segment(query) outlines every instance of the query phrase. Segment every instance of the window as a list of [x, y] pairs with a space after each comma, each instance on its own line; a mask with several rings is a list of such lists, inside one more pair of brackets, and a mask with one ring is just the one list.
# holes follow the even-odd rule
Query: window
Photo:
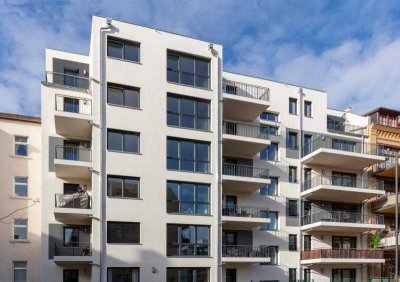
[[228, 282], [236, 282], [237, 280], [237, 272], [235, 268], [232, 268], [228, 269], [228, 267], [225, 271], [225, 275], [226, 277], [225, 281]]
[[79, 245], [79, 234], [80, 232], [79, 227], [75, 226], [66, 226], [64, 227], [64, 231], [63, 238], [64, 246], [71, 247], [78, 247]]
[[108, 150], [117, 151], [119, 152], [138, 153], [140, 152], [140, 135], [139, 133], [123, 131], [108, 129], [108, 139], [107, 146]]
[[339, 172], [332, 171], [332, 183], [330, 183], [334, 186], [356, 187], [357, 187], [357, 178], [356, 174], [351, 173], [347, 173]]
[[332, 149], [345, 151], [354, 152], [356, 151], [356, 142], [349, 141], [336, 139], [333, 139], [332, 142]]
[[305, 269], [303, 270], [304, 276], [304, 282], [311, 282], [311, 270], [309, 269]]
[[332, 281], [335, 282], [340, 282], [344, 281], [349, 282], [356, 282], [356, 269], [332, 269]]
[[297, 183], [297, 167], [291, 166], [289, 166], [289, 182], [292, 183]]
[[289, 282], [295, 282], [297, 281], [296, 276], [296, 271], [298, 271], [294, 268], [289, 268]]
[[304, 176], [303, 189], [304, 191], [310, 189], [314, 183], [312, 183], [312, 169], [308, 168], [304, 168]]
[[289, 132], [288, 134], [287, 147], [288, 149], [297, 150], [298, 148], [298, 136], [297, 132]]
[[298, 215], [298, 201], [296, 200], [288, 200], [287, 206], [288, 210], [288, 216], [291, 217], [297, 217]]
[[269, 218], [271, 223], [263, 224], [260, 226], [260, 230], [267, 230], [271, 231], [278, 230], [278, 212], [272, 211], [260, 211], [260, 217], [263, 218]]
[[13, 264], [13, 281], [16, 282], [26, 282], [27, 280], [27, 262], [25, 261], [14, 261]]
[[140, 108], [140, 89], [138, 88], [124, 86], [112, 84], [108, 84], [107, 91], [107, 101], [109, 104], [123, 106], [131, 108]]
[[209, 256], [210, 232], [210, 226], [190, 225], [183, 225], [167, 224], [167, 256]]
[[304, 135], [304, 141], [303, 152], [303, 156], [305, 156], [311, 153], [312, 145], [312, 135]]
[[260, 195], [269, 196], [277, 196], [278, 194], [278, 177], [270, 177], [270, 184], [268, 184], [260, 189]]
[[297, 115], [297, 99], [291, 98], [289, 98], [289, 113], [292, 114]]
[[278, 114], [269, 112], [265, 112], [260, 115], [260, 119], [263, 120], [269, 121], [278, 122]]
[[167, 181], [167, 212], [170, 213], [195, 214], [210, 214], [209, 185], [204, 184], [200, 184], [181, 182], [177, 182]]
[[75, 113], [79, 113], [79, 99], [67, 97], [64, 97], [63, 102], [63, 111], [68, 112]]
[[311, 235], [304, 235], [304, 251], [311, 250], [312, 246], [311, 248]]
[[107, 56], [109, 57], [121, 59], [134, 62], [139, 62], [140, 58], [140, 44], [135, 42], [132, 42], [120, 39], [113, 37], [108, 37], [107, 48]]
[[78, 83], [79, 69], [71, 69], [65, 68], [64, 71], [64, 85], [74, 87], [78, 87]]
[[201, 59], [197, 57], [188, 56], [176, 53], [168, 52], [167, 59], [167, 81], [172, 82], [204, 88], [210, 88], [210, 60]]
[[19, 136], [15, 136], [15, 155], [20, 156], [27, 156], [28, 154], [28, 137]]
[[289, 251], [297, 251], [297, 235], [295, 234], [289, 234]]
[[140, 271], [139, 268], [119, 267], [107, 268], [107, 282], [139, 282], [139, 275]]
[[107, 187], [107, 195], [110, 197], [133, 198], [138, 199], [140, 194], [140, 182], [139, 178], [126, 177], [118, 176], [108, 176]]
[[63, 272], [63, 282], [79, 282], [79, 270], [77, 269], [64, 269]]
[[270, 260], [270, 262], [266, 264], [270, 264], [274, 265], [278, 264], [278, 246], [266, 246], [267, 250], [268, 248], [268, 253]]
[[312, 102], [308, 101], [304, 101], [304, 116], [308, 117], [312, 117]]
[[183, 98], [176, 96], [172, 95], [168, 95], [167, 100], [167, 124], [173, 126], [197, 129], [202, 130], [210, 130], [210, 102], [204, 100], [200, 100], [189, 98]]
[[14, 195], [16, 196], [23, 197], [27, 197], [28, 195], [28, 178], [26, 177], [15, 177], [14, 180]]
[[260, 152], [260, 159], [262, 160], [277, 161], [278, 159], [278, 143], [272, 143], [269, 145], [264, 149]]
[[119, 243], [136, 244], [140, 243], [140, 223], [130, 222], [115, 222], [107, 221], [107, 243]]
[[207, 268], [167, 268], [167, 282], [209, 282], [209, 269]]
[[260, 133], [268, 134], [269, 135], [278, 136], [279, 134], [279, 127], [273, 126], [268, 126], [260, 125]]
[[69, 183], [64, 183], [63, 188], [63, 194], [67, 194], [68, 195], [73, 194], [79, 192], [80, 188], [80, 186], [79, 184]]
[[210, 159], [209, 150], [210, 145], [208, 143], [179, 139], [167, 138], [167, 169], [171, 170], [192, 171], [205, 173], [209, 172]]
[[357, 245], [357, 238], [355, 237], [337, 236], [332, 236], [332, 249], [356, 249]]
[[28, 220], [26, 219], [14, 219], [14, 240], [27, 240], [28, 238]]

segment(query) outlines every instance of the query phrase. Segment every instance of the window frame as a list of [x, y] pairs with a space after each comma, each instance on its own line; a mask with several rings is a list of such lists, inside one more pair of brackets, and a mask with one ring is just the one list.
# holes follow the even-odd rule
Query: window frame
[[[299, 212], [298, 211], [299, 205], [298, 200], [292, 199], [288, 199], [287, 202], [287, 216], [290, 217], [297, 217], [299, 216]], [[295, 207], [292, 206], [294, 203]], [[296, 208], [294, 211], [293, 208]]]
[[[107, 175], [107, 197], [111, 198], [120, 199], [141, 199], [141, 192], [140, 177], [123, 176], [117, 175]], [[125, 184], [125, 180], [135, 180], [138, 182], [137, 187], [138, 185], [138, 190], [137, 192], [138, 196], [136, 197], [128, 197], [124, 196]], [[122, 187], [121, 192], [122, 196], [116, 196], [110, 195], [109, 190], [109, 178], [113, 178], [117, 179], [122, 180]]]
[[[296, 245], [298, 245], [297, 234], [289, 234], [288, 241], [288, 250], [291, 251], [296, 251], [298, 250], [298, 246]], [[292, 241], [291, 239], [292, 237]]]
[[[304, 116], [310, 118], [312, 118], [312, 102], [307, 100], [304, 100]], [[309, 111], [307, 110], [308, 108], [309, 110]]]
[[[139, 87], [129, 86], [119, 84], [111, 83], [107, 83], [107, 104], [113, 106], [121, 107], [126, 108], [140, 110], [141, 108], [141, 92]], [[125, 100], [125, 91], [128, 90], [137, 91], [138, 93], [138, 105], [137, 107], [126, 105]], [[119, 89], [122, 90], [122, 96], [123, 104], [119, 104], [113, 103], [109, 101], [109, 88]]]
[[[113, 36], [107, 36], [107, 58], [121, 60], [134, 63], [141, 64], [141, 46], [140, 42], [136, 41], [128, 40], [121, 38]], [[109, 54], [108, 47], [109, 42], [117, 43], [122, 45], [122, 58], [110, 56]], [[126, 44], [137, 47], [138, 51], [137, 58], [138, 56], [138, 60], [137, 61], [131, 60], [125, 58], [125, 46]]]
[[[279, 122], [279, 114], [277, 113], [269, 112], [267, 111], [260, 114], [260, 120], [264, 121], [275, 122]], [[274, 118], [275, 119], [271, 119], [267, 118], [269, 117], [272, 116], [276, 117], [276, 119]]]
[[[20, 135], [14, 135], [14, 156], [23, 157], [28, 157], [29, 155], [29, 138], [28, 136]], [[26, 148], [26, 155], [17, 154], [17, 145], [20, 146], [25, 146]], [[15, 140], [18, 138], [26, 138], [26, 142], [18, 141]]]
[[[140, 139], [141, 135], [140, 132], [127, 131], [123, 130], [108, 128], [107, 129], [107, 150], [111, 152], [125, 153], [132, 154], [141, 154], [141, 137]], [[110, 149], [109, 146], [109, 132], [122, 134], [122, 150]], [[125, 149], [125, 135], [131, 135], [136, 136], [138, 137], [137, 152], [127, 151]]]
[[[22, 270], [26, 271], [25, 272], [26, 281], [29, 281], [28, 272], [28, 261], [12, 261], [12, 281], [15, 281], [16, 275], [15, 276], [15, 271]], [[16, 267], [15, 264], [18, 263], [25, 263], [25, 267]]]
[[[211, 257], [211, 225], [187, 224], [181, 224], [167, 223], [167, 228], [166, 253], [167, 257]], [[195, 227], [194, 242], [196, 243], [182, 243], [182, 228], [188, 228]], [[208, 244], [198, 243], [198, 227], [204, 228], [208, 228]], [[178, 227], [178, 238], [173, 238], [178, 240], [175, 241], [177, 242], [169, 243], [168, 233], [169, 235], [168, 227]], [[188, 246], [193, 248], [193, 254], [189, 255], [182, 254], [182, 247]], [[207, 255], [198, 255], [198, 248], [202, 247], [207, 247]], [[172, 255], [167, 251], [172, 247], [178, 248], [178, 255], [172, 254]]]
[[[290, 183], [298, 183], [297, 170], [297, 166], [289, 166], [288, 181]], [[294, 171], [294, 174], [291, 173]]]
[[[26, 218], [14, 218], [13, 221], [13, 241], [28, 241], [29, 239], [29, 232], [28, 228], [29, 224], [28, 223], [28, 219]], [[26, 238], [22, 239], [17, 239], [15, 238], [16, 232], [15, 233], [16, 228], [25, 228], [26, 230]], [[16, 219], [17, 220], [25, 220], [26, 222], [26, 224], [25, 225], [19, 224], [15, 224]]]
[[[29, 179], [28, 177], [20, 176], [14, 176], [14, 183], [13, 188], [14, 186], [13, 193], [13, 197], [26, 198], [30, 197], [29, 196]], [[17, 185], [21, 186], [25, 186], [26, 190], [26, 195], [22, 196], [21, 195], [17, 195], [16, 191], [16, 187]], [[26, 183], [20, 182], [17, 181], [17, 177], [19, 179], [26, 179]]]
[[140, 267], [107, 267], [107, 282], [113, 282], [108, 279], [109, 277], [109, 271], [112, 270], [118, 270], [122, 269], [126, 270], [130, 270], [134, 271], [137, 270], [137, 276], [138, 278], [137, 282], [140, 282]]
[[287, 148], [291, 150], [297, 150], [299, 149], [298, 134], [299, 136], [298, 132], [290, 131], [288, 131], [287, 144]]
[[[278, 196], [279, 194], [279, 177], [272, 176], [268, 178], [271, 180], [271, 183], [266, 185], [262, 187], [261, 187], [259, 191], [260, 195], [265, 196]], [[272, 184], [272, 180], [276, 181], [276, 187], [275, 192], [274, 194], [270, 194], [269, 191], [269, 184], [270, 186]], [[265, 190], [268, 193], [261, 192]]]
[[[267, 147], [260, 151], [259, 156], [260, 160], [271, 161], [279, 161], [279, 143], [277, 142], [271, 142]], [[275, 153], [275, 159], [269, 159], [269, 150], [270, 146], [276, 148]]]
[[[289, 268], [288, 274], [289, 272], [289, 277], [287, 278], [289, 278], [288, 282], [296, 282], [297, 280], [297, 269], [295, 268]], [[294, 274], [294, 278], [293, 276]]]
[[[298, 99], [296, 98], [291, 98], [290, 96], [289, 101], [289, 114], [294, 115], [298, 115], [298, 108], [297, 110], [298, 104], [297, 106], [298, 102]], [[293, 105], [294, 107], [291, 106]]]
[[[181, 271], [184, 270], [189, 270], [196, 271], [196, 275], [198, 270], [207, 270], [208, 277], [207, 282], [210, 282], [210, 268], [208, 267], [167, 267], [166, 270], [166, 276], [168, 279], [168, 271], [171, 270], [176, 270], [178, 271], [177, 276], [178, 276], [178, 280], [177, 282], [181, 281]], [[197, 274], [194, 278], [193, 282], [196, 282], [197, 280]]]
[[[141, 244], [141, 224], [140, 222], [136, 222], [116, 221], [107, 221], [107, 244], [118, 244], [133, 245], [137, 245]], [[125, 226], [123, 226], [122, 231], [122, 236], [125, 240], [118, 241], [118, 242], [114, 240], [115, 241], [110, 241], [111, 239], [109, 235], [109, 225], [110, 227], [109, 223], [116, 224], [127, 225], [132, 224], [130, 225], [138, 226], [139, 230], [138, 231], [138, 242], [129, 242], [124, 238], [126, 237], [125, 234], [126, 233], [124, 229]]]

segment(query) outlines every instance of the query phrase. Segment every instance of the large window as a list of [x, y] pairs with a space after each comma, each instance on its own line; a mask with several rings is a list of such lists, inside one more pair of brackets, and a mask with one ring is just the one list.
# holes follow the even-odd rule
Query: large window
[[110, 268], [107, 268], [107, 282], [139, 282], [139, 272], [140, 274], [139, 268], [121, 267], [114, 267]]
[[292, 114], [297, 115], [297, 99], [293, 98], [289, 98], [289, 113]]
[[278, 177], [270, 177], [270, 184], [268, 184], [260, 189], [260, 195], [269, 196], [277, 196], [278, 194]]
[[20, 136], [15, 136], [14, 140], [15, 148], [15, 155], [20, 156], [27, 156], [28, 154], [28, 137]]
[[14, 240], [27, 240], [28, 238], [28, 220], [26, 219], [14, 219]]
[[297, 217], [298, 215], [298, 201], [296, 200], [288, 200], [287, 205], [287, 212], [289, 217]]
[[123, 106], [133, 108], [140, 108], [140, 89], [138, 88], [124, 86], [112, 84], [108, 84], [107, 91], [107, 100], [109, 104]]
[[297, 235], [295, 234], [289, 234], [289, 251], [297, 251]]
[[167, 268], [167, 282], [208, 282], [210, 281], [209, 274], [209, 269], [207, 268]]
[[107, 221], [107, 243], [119, 243], [136, 244], [140, 243], [140, 223], [130, 222], [115, 222]]
[[140, 182], [139, 178], [128, 177], [116, 176], [108, 176], [107, 187], [107, 195], [110, 197], [131, 198], [135, 198], [135, 199], [139, 198], [140, 194], [139, 195], [140, 189]]
[[186, 85], [189, 85], [204, 88], [210, 88], [210, 60], [207, 60], [196, 57], [184, 55], [176, 53], [168, 52], [167, 59], [167, 80], [170, 82], [174, 82]]
[[340, 150], [344, 151], [355, 152], [356, 150], [356, 142], [349, 141], [345, 140], [333, 139], [332, 142], [332, 149]]
[[13, 261], [13, 281], [16, 282], [26, 282], [27, 280], [27, 262], [25, 261]]
[[140, 135], [139, 133], [124, 131], [109, 129], [108, 130], [108, 139], [107, 146], [108, 150], [117, 151], [119, 152], [138, 153], [140, 152]]
[[183, 225], [167, 224], [167, 256], [209, 256], [210, 238], [210, 226], [190, 225]]
[[14, 180], [14, 195], [20, 197], [27, 197], [28, 195], [28, 178], [26, 177], [15, 177]]
[[264, 149], [260, 152], [260, 159], [262, 160], [277, 161], [278, 159], [278, 143], [272, 143], [269, 145]]
[[183, 182], [179, 182], [167, 181], [167, 212], [170, 213], [195, 214], [210, 214], [210, 204], [209, 185]]
[[204, 100], [200, 100], [191, 98], [183, 98], [178, 96], [172, 95], [168, 95], [167, 100], [167, 124], [169, 125], [203, 130], [210, 130], [210, 102]]
[[136, 42], [134, 42], [128, 41], [113, 37], [108, 37], [107, 48], [107, 56], [109, 57], [121, 59], [129, 61], [138, 62], [140, 61], [140, 44]]
[[168, 138], [167, 141], [167, 169], [171, 170], [192, 171], [197, 172], [208, 173], [210, 164], [210, 144], [208, 143], [180, 139]]

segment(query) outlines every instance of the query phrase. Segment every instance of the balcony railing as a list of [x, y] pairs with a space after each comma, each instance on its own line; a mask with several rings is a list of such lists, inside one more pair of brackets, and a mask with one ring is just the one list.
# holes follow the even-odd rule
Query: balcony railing
[[92, 252], [91, 243], [85, 242], [78, 242], [68, 243], [60, 242], [56, 242], [55, 245], [54, 255], [57, 256], [91, 256]]
[[85, 192], [81, 193], [69, 194], [58, 194], [60, 193], [55, 194], [55, 207], [58, 208], [63, 208], [84, 209], [90, 209], [90, 196]]
[[51, 84], [64, 87], [71, 88], [87, 90], [89, 89], [89, 79], [88, 77], [84, 77], [69, 75], [61, 73], [46, 71], [45, 76], [45, 82]]
[[384, 219], [383, 215], [368, 214], [347, 212], [348, 211], [324, 211], [322, 212], [313, 213], [309, 215], [303, 216], [302, 221], [302, 225], [306, 225], [315, 223], [320, 222], [345, 223], [364, 224], [384, 224]]
[[[246, 207], [240, 206], [234, 205], [236, 206], [228, 206], [223, 208], [222, 211], [222, 215], [225, 216], [239, 217], [252, 218], [261, 218], [260, 213], [261, 209], [259, 208], [253, 207]], [[264, 211], [267, 209], [262, 209]]]
[[328, 123], [327, 126], [327, 130], [330, 132], [346, 134], [355, 135], [363, 135], [364, 131], [364, 127], [348, 124], [342, 124]]
[[62, 95], [56, 95], [56, 111], [68, 112], [73, 113], [88, 115], [92, 115], [92, 109], [91, 100], [82, 98], [66, 96]]
[[223, 257], [248, 257], [261, 258], [268, 257], [269, 253], [268, 248], [267, 246], [261, 247], [257, 247], [245, 245], [223, 245], [222, 248], [222, 253]]
[[[386, 170], [391, 169], [395, 167], [395, 161], [396, 161], [395, 157], [388, 157], [385, 161], [374, 165], [373, 167], [373, 171], [374, 173], [378, 173]], [[384, 156], [384, 154], [382, 153], [378, 154]], [[400, 159], [399, 162], [400, 164]], [[400, 168], [400, 165], [399, 166]]]
[[308, 180], [304, 181], [302, 188], [303, 188], [303, 191], [316, 187], [320, 185], [325, 185], [345, 187], [359, 189], [384, 190], [384, 182], [382, 181], [371, 179], [365, 178], [367, 179], [361, 179], [353, 177], [343, 176], [316, 176]]
[[264, 130], [262, 126], [258, 125], [251, 124], [232, 121], [223, 121], [223, 133], [226, 134], [252, 138], [263, 139], [267, 140], [269, 136], [268, 137], [268, 133]]
[[251, 98], [264, 101], [269, 101], [270, 99], [269, 97], [270, 93], [269, 88], [243, 83], [232, 81], [231, 81], [224, 79], [223, 82], [223, 92], [227, 94], [235, 95], [248, 98]]
[[[380, 209], [384, 207], [385, 206], [395, 206], [396, 202], [396, 194], [393, 192], [388, 192], [384, 195], [379, 197], [374, 198], [371, 202], [371, 209], [375, 211]], [[400, 194], [397, 195], [399, 202], [400, 204]]]
[[269, 169], [262, 168], [244, 165], [240, 165], [234, 164], [224, 163], [223, 166], [223, 173], [224, 175], [237, 176], [244, 177], [257, 178], [268, 179], [269, 177]]
[[316, 249], [312, 250], [308, 250], [301, 253], [301, 260], [320, 259], [383, 259], [383, 250], [368, 250], [346, 249]]
[[91, 160], [91, 149], [89, 148], [85, 148], [70, 146], [56, 146], [56, 150], [55, 155], [56, 159], [61, 159], [66, 160], [77, 161], [90, 162]]

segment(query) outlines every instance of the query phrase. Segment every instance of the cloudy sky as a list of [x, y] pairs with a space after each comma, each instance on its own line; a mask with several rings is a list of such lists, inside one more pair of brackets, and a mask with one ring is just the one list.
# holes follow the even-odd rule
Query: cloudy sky
[[308, 0], [304, 1], [278, 0], [179, 0], [147, 0], [143, 1], [129, 0], [92, 1], [86, 0], [0, 0], [0, 111], [40, 115], [40, 82], [44, 77], [44, 56], [46, 47], [87, 54], [89, 49], [91, 14], [97, 14], [193, 36], [224, 44], [224, 69], [241, 73], [255, 75], [324, 90], [328, 92], [329, 107], [341, 109], [351, 105], [356, 113], [363, 113], [374, 107], [383, 106], [400, 109], [400, 1], [379, 0], [341, 1]]

